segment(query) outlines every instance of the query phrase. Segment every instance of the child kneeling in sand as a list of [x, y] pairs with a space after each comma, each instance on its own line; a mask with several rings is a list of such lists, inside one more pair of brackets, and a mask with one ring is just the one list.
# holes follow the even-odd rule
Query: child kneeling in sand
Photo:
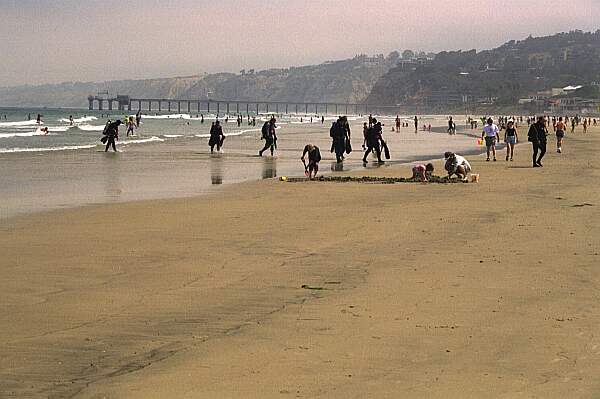
[[412, 173], [413, 173], [412, 179], [416, 181], [417, 180], [424, 182], [430, 181], [429, 180], [434, 170], [434, 168], [433, 164], [429, 163], [427, 165], [419, 164], [415, 165], [412, 169]]
[[471, 166], [469, 162], [463, 157], [459, 155], [455, 154], [451, 152], [446, 152], [443, 157], [446, 159], [445, 168], [448, 173], [449, 178], [455, 175], [461, 179], [466, 181], [467, 174], [471, 172]]
[[[312, 144], [305, 145], [301, 159], [305, 167], [305, 172], [311, 180], [316, 177], [321, 159], [320, 151], [318, 147]], [[306, 164], [305, 156], [308, 155], [308, 164]]]

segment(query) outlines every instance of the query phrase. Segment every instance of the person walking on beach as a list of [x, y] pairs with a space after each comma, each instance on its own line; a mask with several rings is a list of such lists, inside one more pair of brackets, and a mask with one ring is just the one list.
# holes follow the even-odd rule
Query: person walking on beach
[[274, 117], [267, 122], [266, 121], [261, 130], [262, 135], [261, 140], [264, 139], [265, 143], [264, 147], [259, 151], [259, 156], [263, 157], [262, 156], [263, 152], [269, 149], [272, 157], [274, 154], [274, 150], [277, 146], [276, 141], [277, 141], [275, 119]]
[[105, 137], [101, 140], [106, 143], [105, 152], [108, 152], [110, 146], [112, 146], [114, 152], [117, 152], [115, 141], [118, 141], [118, 128], [122, 123], [121, 119], [107, 124], [104, 130]]
[[[319, 167], [319, 163], [321, 160], [320, 148], [312, 144], [307, 144], [304, 148], [301, 159], [304, 165], [306, 173], [310, 180], [315, 179], [318, 172]], [[306, 162], [306, 157], [308, 154], [308, 165]]]
[[211, 127], [209, 140], [208, 144], [210, 147], [211, 154], [212, 152], [213, 154], [215, 145], [217, 147], [217, 151], [220, 151], [224, 141], [225, 137], [221, 126], [219, 121], [216, 121]]
[[545, 125], [544, 116], [539, 116], [537, 122], [531, 125], [528, 134], [528, 139], [532, 144], [533, 156], [532, 154], [533, 167], [543, 167], [541, 161], [544, 156], [546, 152], [547, 138], [547, 133]]
[[452, 115], [451, 117], [450, 115], [448, 122], [448, 131], [447, 129], [448, 134], [452, 135], [455, 134], [455, 126]]
[[414, 117], [414, 121], [415, 133], [419, 132], [418, 131], [418, 122], [419, 124], [418, 117], [416, 116]]
[[401, 126], [401, 121], [399, 115], [397, 115], [395, 121], [396, 132], [400, 132]]
[[558, 121], [556, 125], [556, 131], [557, 149], [557, 153], [562, 153], [562, 147], [563, 141], [565, 134], [566, 129], [566, 125], [563, 121], [563, 117], [559, 117]]
[[498, 126], [494, 124], [492, 118], [488, 118], [486, 126], [484, 126], [482, 134], [482, 139], [485, 139], [486, 149], [487, 153], [487, 157], [486, 161], [490, 162], [490, 151], [493, 155], [493, 161], [496, 161], [496, 143], [499, 142], [499, 130]]
[[369, 128], [366, 121], [365, 123], [364, 121], [363, 128], [363, 138], [364, 138], [362, 147], [364, 151], [367, 147], [368, 136]]
[[510, 120], [507, 125], [504, 135], [504, 141], [507, 147], [506, 161], [513, 161], [514, 153], [514, 147], [518, 142], [518, 134], [513, 120]]
[[378, 161], [380, 164], [385, 162], [381, 158], [381, 154], [380, 141], [382, 137], [382, 127], [381, 123], [374, 118], [372, 127], [368, 129], [367, 134], [367, 148], [365, 152], [362, 160], [365, 165], [367, 162], [367, 156], [373, 151], [375, 151], [377, 156]]

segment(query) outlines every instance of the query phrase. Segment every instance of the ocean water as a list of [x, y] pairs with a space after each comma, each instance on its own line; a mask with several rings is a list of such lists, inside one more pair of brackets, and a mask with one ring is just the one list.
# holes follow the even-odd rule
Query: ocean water
[[[177, 198], [207, 194], [233, 183], [287, 176], [302, 176], [304, 171], [300, 158], [302, 150], [308, 142], [320, 146], [322, 155], [321, 171], [325, 173], [343, 173], [363, 169], [361, 148], [363, 117], [350, 116], [354, 152], [341, 164], [335, 163], [335, 156], [329, 152], [330, 146], [329, 127], [336, 117], [330, 114], [322, 124], [319, 116], [301, 115], [278, 115], [278, 148], [274, 157], [268, 156], [260, 157], [256, 154], [262, 146], [260, 128], [267, 115], [256, 115], [256, 126], [249, 126], [245, 117], [241, 126], [237, 125], [235, 116], [220, 116], [226, 138], [222, 153], [211, 154], [207, 144], [210, 127], [215, 115], [205, 115], [204, 123], [194, 114], [142, 115], [142, 124], [133, 137], [125, 137], [125, 126], [120, 128], [119, 153], [105, 152], [100, 140], [107, 117], [98, 111], [70, 110], [0, 109], [0, 219], [36, 212], [95, 204], [152, 199]], [[379, 117], [385, 123], [384, 134], [393, 158], [382, 167], [372, 162], [366, 168], [388, 167], [392, 165], [442, 157], [444, 151], [468, 153], [480, 150], [474, 137], [464, 133], [454, 136], [445, 135], [445, 117], [430, 116], [426, 122], [439, 127], [436, 133], [414, 132], [413, 128], [405, 128], [398, 132], [390, 132], [395, 116]], [[112, 112], [110, 119], [124, 119], [126, 115]], [[37, 113], [42, 114], [42, 125], [35, 121]], [[44, 136], [41, 127], [48, 127], [49, 133]], [[72, 127], [69, 122], [69, 114], [75, 119]]]
[[[109, 116], [98, 111], [66, 110], [8, 109], [0, 109], [0, 153], [38, 152], [87, 150], [101, 145], [99, 140], [107, 120], [124, 119], [132, 114], [112, 112]], [[199, 116], [186, 114], [142, 115], [142, 122], [134, 137], [127, 138], [125, 134], [126, 130], [125, 125], [120, 128], [120, 145], [126, 146], [189, 137], [207, 138], [211, 123], [217, 116], [213, 114], [204, 115], [204, 124]], [[236, 116], [221, 115], [220, 119], [227, 135], [242, 135], [261, 127], [249, 126], [246, 118], [241, 126], [236, 125]], [[42, 115], [42, 123], [37, 123], [36, 118], [38, 113]], [[257, 125], [266, 117], [259, 115], [257, 119]], [[70, 114], [75, 119], [72, 125], [69, 119]], [[48, 134], [41, 130], [48, 127]], [[294, 122], [294, 118], [288, 118], [290, 122]]]

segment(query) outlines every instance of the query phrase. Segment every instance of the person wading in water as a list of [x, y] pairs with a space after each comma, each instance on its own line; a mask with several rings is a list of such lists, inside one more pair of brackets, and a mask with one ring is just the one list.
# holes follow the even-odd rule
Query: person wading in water
[[210, 147], [211, 153], [214, 153], [215, 144], [219, 152], [224, 142], [225, 137], [221, 126], [219, 121], [216, 121], [212, 126], [210, 132], [210, 138], [208, 144]]
[[118, 128], [122, 123], [121, 119], [107, 124], [103, 132], [104, 136], [101, 141], [106, 144], [105, 151], [106, 152], [108, 151], [110, 146], [112, 146], [114, 152], [117, 152], [115, 141], [118, 141]]

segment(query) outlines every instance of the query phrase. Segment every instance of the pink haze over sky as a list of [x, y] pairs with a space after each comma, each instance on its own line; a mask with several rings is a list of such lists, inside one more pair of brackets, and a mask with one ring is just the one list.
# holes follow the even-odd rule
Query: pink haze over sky
[[2, 64], [0, 71], [0, 86], [47, 83], [178, 76], [221, 71], [236, 72], [241, 69], [297, 66], [350, 57], [360, 53], [374, 54], [407, 49], [429, 51], [481, 49], [496, 47], [509, 40], [520, 40], [530, 35], [539, 36], [577, 29], [594, 31], [599, 28], [600, 0], [482, 0], [478, 1], [406, 0], [318, 0], [226, 0], [214, 1], [196, 0], [162, 1], [154, 0], [102, 1], [80, 0], [0, 0], [0, 24]]

